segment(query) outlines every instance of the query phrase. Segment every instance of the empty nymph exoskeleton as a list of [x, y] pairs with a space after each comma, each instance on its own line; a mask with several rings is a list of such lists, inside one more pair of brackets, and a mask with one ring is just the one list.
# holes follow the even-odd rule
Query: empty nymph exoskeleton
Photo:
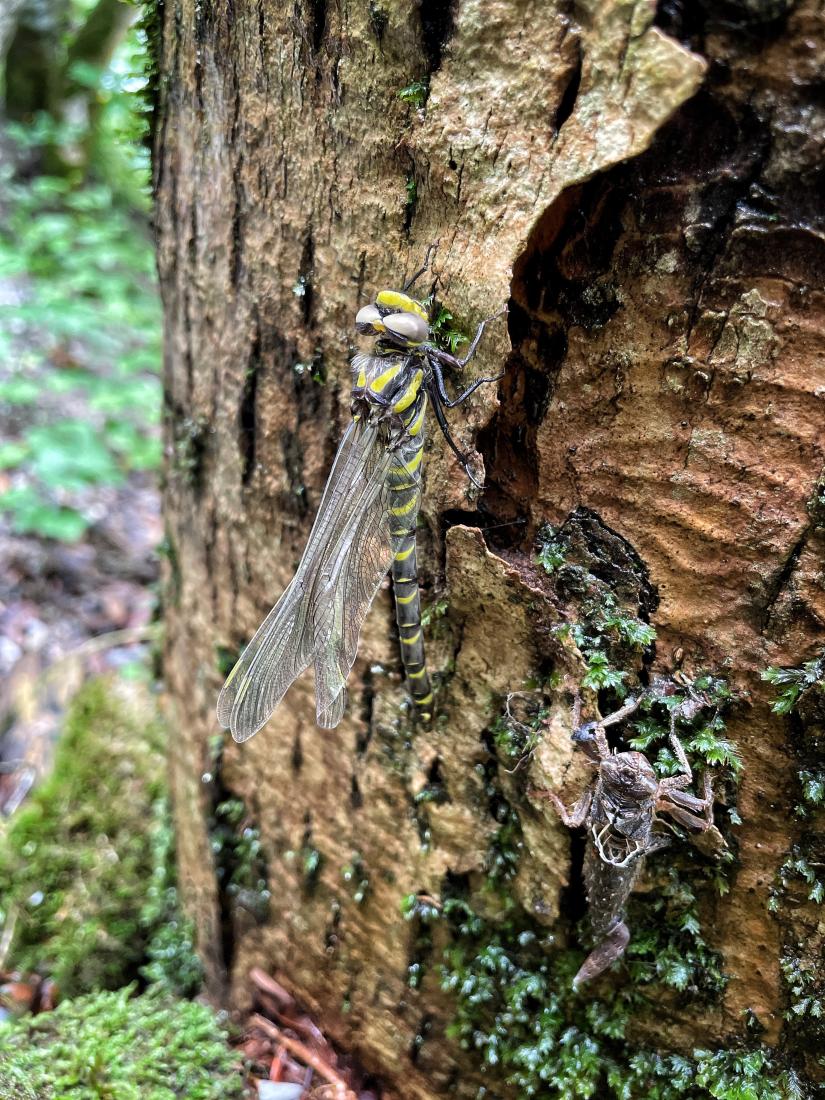
[[631, 936], [625, 921], [625, 905], [642, 867], [645, 856], [670, 844], [670, 838], [654, 830], [663, 812], [693, 832], [713, 832], [715, 849], [722, 849], [725, 843], [713, 824], [713, 795], [710, 773], [704, 772], [701, 798], [686, 792], [693, 779], [692, 769], [671, 722], [670, 744], [683, 772], [675, 776], [659, 779], [646, 755], [637, 751], [611, 753], [604, 730], [632, 714], [641, 705], [642, 699], [629, 699], [618, 711], [600, 720], [579, 726], [572, 736], [597, 768], [592, 785], [569, 810], [552, 791], [533, 792], [550, 800], [564, 823], [570, 828], [587, 827], [587, 839], [583, 872], [588, 901], [588, 913], [595, 945], [574, 978], [573, 989], [598, 976], [623, 954]]

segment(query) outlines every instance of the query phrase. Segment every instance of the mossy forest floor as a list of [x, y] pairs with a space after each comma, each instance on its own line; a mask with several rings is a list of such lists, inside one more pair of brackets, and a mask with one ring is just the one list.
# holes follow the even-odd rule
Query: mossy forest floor
[[[240, 1058], [230, 1046], [225, 1025], [208, 1007], [191, 999], [199, 986], [200, 968], [190, 942], [189, 929], [178, 910], [171, 835], [166, 798], [162, 732], [153, 697], [145, 686], [109, 679], [89, 682], [74, 700], [57, 749], [53, 773], [11, 819], [0, 839], [0, 902], [6, 951], [2, 1000], [5, 1021], [0, 1027], [0, 1100], [133, 1100], [169, 1100], [180, 1097], [208, 1100], [244, 1095]], [[54, 1011], [30, 1013], [32, 998], [62, 1001]]]
[[[258, 1012], [242, 1031], [199, 999], [202, 969], [192, 946], [191, 928], [179, 909], [172, 833], [165, 780], [164, 729], [153, 693], [145, 683], [111, 675], [87, 681], [71, 703], [55, 753], [53, 771], [0, 830], [0, 1100], [221, 1100], [269, 1095], [284, 1100], [333, 1094], [348, 1100], [377, 1094], [349, 1089], [359, 1075], [349, 1068], [338, 1069], [338, 1058], [319, 1030], [283, 988], [261, 970], [250, 975]], [[235, 834], [227, 815], [220, 834], [227, 845]], [[268, 1092], [259, 1093], [253, 1080], [272, 1076]], [[273, 1020], [290, 1025], [286, 1036]]]

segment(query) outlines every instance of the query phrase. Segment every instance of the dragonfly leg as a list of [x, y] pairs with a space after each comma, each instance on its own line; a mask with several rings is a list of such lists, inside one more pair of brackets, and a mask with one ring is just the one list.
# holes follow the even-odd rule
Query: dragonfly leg
[[430, 259], [432, 254], [437, 248], [439, 244], [439, 240], [437, 239], [429, 245], [426, 252], [423, 264], [419, 270], [403, 284], [403, 292], [406, 293], [423, 274], [429, 269]]
[[456, 360], [461, 368], [465, 367], [475, 353], [484, 331], [486, 325], [509, 311], [506, 306], [495, 314], [485, 319], [479, 324], [474, 337], [466, 354], [463, 358]]
[[504, 377], [504, 371], [496, 376], [479, 378], [475, 381], [462, 393], [457, 398], [451, 399], [447, 393], [440, 365], [436, 362], [431, 361], [431, 367], [438, 391], [439, 397], [443, 405], [450, 409], [461, 404], [477, 389], [484, 384], [497, 381]]
[[465, 454], [459, 449], [450, 432], [449, 426], [444, 415], [441, 398], [436, 389], [428, 385], [427, 391], [431, 401], [436, 420], [448, 444], [456, 456], [472, 484], [480, 489], [484, 486], [476, 479], [469, 467], [469, 455]]

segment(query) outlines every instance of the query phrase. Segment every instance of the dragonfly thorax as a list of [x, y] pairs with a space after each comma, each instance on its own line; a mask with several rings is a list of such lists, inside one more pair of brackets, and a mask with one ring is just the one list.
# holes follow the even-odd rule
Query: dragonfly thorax
[[402, 292], [385, 290], [378, 293], [374, 303], [363, 307], [356, 316], [355, 323], [357, 329], [360, 333], [375, 335], [401, 348], [411, 348], [423, 343], [429, 338], [430, 332], [427, 312], [423, 305]]
[[352, 366], [354, 376], [351, 407], [354, 416], [363, 417], [373, 422], [387, 422], [391, 428], [399, 429], [402, 435], [411, 430], [414, 436], [420, 430], [426, 399], [423, 387], [426, 375], [426, 357], [415, 349], [401, 355], [397, 348], [395, 354], [358, 355], [353, 361]]

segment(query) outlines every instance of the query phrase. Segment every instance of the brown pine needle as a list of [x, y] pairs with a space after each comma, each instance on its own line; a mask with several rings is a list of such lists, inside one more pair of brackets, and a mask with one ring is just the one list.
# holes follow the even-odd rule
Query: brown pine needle
[[327, 1064], [314, 1052], [302, 1042], [285, 1034], [279, 1027], [260, 1015], [254, 1013], [249, 1020], [249, 1026], [256, 1027], [272, 1038], [276, 1040], [291, 1053], [312, 1069], [335, 1088], [335, 1100], [357, 1100], [355, 1093], [350, 1090], [341, 1076]]

